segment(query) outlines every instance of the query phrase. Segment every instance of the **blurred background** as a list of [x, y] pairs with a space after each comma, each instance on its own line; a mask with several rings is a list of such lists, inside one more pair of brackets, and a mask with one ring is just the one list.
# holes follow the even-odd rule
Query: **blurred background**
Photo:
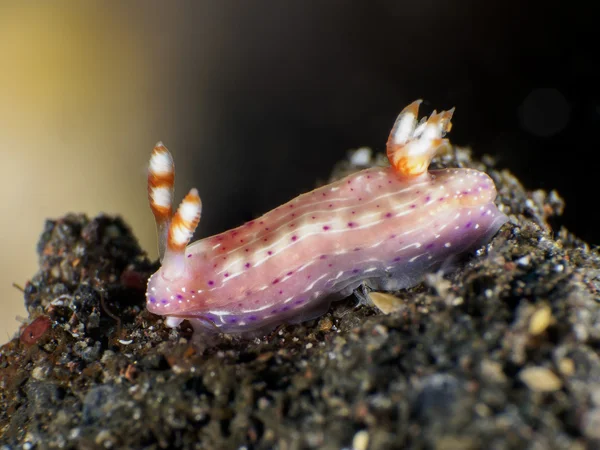
[[381, 152], [396, 114], [413, 99], [424, 98], [426, 110], [457, 107], [451, 141], [497, 157], [499, 165], [516, 173], [529, 188], [557, 189], [568, 204], [560, 223], [591, 243], [600, 244], [596, 180], [600, 110], [597, 68], [599, 53], [592, 35], [597, 17], [578, 8], [561, 9], [551, 2], [492, 2], [429, 0], [417, 2], [376, 0], [368, 2], [319, 1], [187, 2], [133, 1], [94, 2], [0, 2], [0, 141], [2, 157], [0, 238], [3, 260], [0, 276], [0, 343], [9, 339], [18, 326], [17, 316], [26, 317], [22, 295], [11, 283], [22, 285], [36, 272], [35, 247], [46, 218], [57, 218], [69, 212], [120, 214], [128, 222], [149, 254], [156, 258], [155, 230], [146, 199], [145, 171], [149, 153], [156, 140], [163, 140], [173, 153], [177, 166], [176, 201], [192, 186], [199, 188], [205, 208], [198, 236], [206, 236], [237, 225], [313, 187], [349, 149], [367, 145]]

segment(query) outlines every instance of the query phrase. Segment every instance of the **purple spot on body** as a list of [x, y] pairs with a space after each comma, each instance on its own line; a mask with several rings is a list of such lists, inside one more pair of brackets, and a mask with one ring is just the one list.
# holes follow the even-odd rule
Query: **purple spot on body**
[[370, 179], [372, 177], [369, 175], [368, 174], [367, 179]]
[[149, 298], [149, 299], [151, 303], [155, 303], [156, 302], [156, 298], [152, 296], [150, 297]]
[[353, 222], [348, 222], [347, 226], [351, 228], [354, 227], [356, 224]]
[[391, 236], [390, 234], [390, 239], [393, 239], [397, 237], [395, 236], [397, 235], [393, 234]]
[[272, 255], [274, 253], [272, 251], [268, 251], [267, 253], [268, 255]]
[[[247, 296], [251, 296], [252, 295], [252, 291], [248, 290], [245, 292], [246, 297]], [[240, 305], [241, 307], [241, 304]]]
[[225, 278], [229, 277], [229, 273], [225, 273], [224, 276]]
[[214, 281], [210, 280], [209, 282], [208, 280], [208, 285], [211, 286], [215, 285], [214, 284]]
[[251, 316], [249, 316], [248, 319], [250, 321], [255, 321], [259, 318], [257, 316], [253, 315]]
[[322, 255], [321, 254], [320, 259], [322, 259], [322, 260], [327, 258], [327, 255]]
[[289, 272], [285, 275], [290, 276], [294, 273], [291, 271]]
[[444, 197], [440, 197], [439, 200], [440, 201], [444, 201]]
[[283, 312], [285, 312], [289, 310], [290, 308], [289, 306], [285, 306], [280, 310]]
[[278, 283], [279, 281], [279, 279], [274, 279], [276, 280], [273, 280], [272, 284], [274, 285]]
[[190, 290], [190, 293], [194, 294], [197, 292], [194, 290]]
[[351, 272], [355, 274], [359, 273], [359, 270], [358, 269], [355, 269]]
[[310, 218], [314, 220], [314, 219], [317, 217], [313, 216]]
[[387, 212], [385, 216], [386, 218], [390, 218], [392, 217], [392, 213], [388, 212], [388, 214]]
[[162, 299], [161, 302], [163, 304], [167, 304], [168, 302], [168, 300], [166, 299]]
[[250, 268], [250, 263], [246, 263], [245, 266], [246, 268]]
[[429, 244], [424, 248], [426, 249], [430, 249], [434, 247], [434, 244], [432, 243], [430, 244]]
[[292, 236], [291, 240], [294, 241], [296, 241], [297, 240], [297, 236], [295, 235], [293, 236]]
[[398, 257], [394, 258], [393, 262], [397, 262], [401, 260], [401, 257]]
[[272, 312], [270, 313], [275, 314], [279, 312], [279, 311], [278, 309], [274, 309], [270, 311]]
[[329, 208], [333, 207], [333, 204], [329, 204], [328, 206]]
[[187, 257], [190, 258], [192, 257], [192, 254], [188, 254]]
[[411, 205], [410, 206], [411, 210], [412, 209], [416, 208], [416, 206], [417, 205], [413, 204]]
[[328, 267], [333, 267], [333, 264], [329, 263], [331, 264], [328, 264]]
[[327, 231], [328, 229], [329, 231], [330, 227], [326, 225], [324, 227], [323, 225], [323, 230]]
[[392, 184], [392, 181], [390, 180], [389, 179], [388, 184]]
[[237, 319], [236, 318], [232, 318], [228, 321], [231, 323], [236, 323], [237, 321]]
[[283, 292], [281, 289], [279, 292], [280, 295], [284, 293]]
[[359, 251], [362, 249], [359, 247], [357, 247], [352, 250], [354, 251], [357, 252], [355, 251]]
[[177, 294], [176, 297], [176, 298], [180, 300], [184, 298], [183, 297], [181, 294]]
[[425, 197], [425, 201], [427, 202], [431, 200], [431, 196], [429, 195]]
[[298, 299], [300, 300], [296, 300], [294, 303], [294, 304], [299, 305], [303, 303], [305, 301], [302, 299]]
[[465, 229], [466, 227], [467, 229], [471, 227], [472, 226], [472, 222], [470, 221], [465, 225]]

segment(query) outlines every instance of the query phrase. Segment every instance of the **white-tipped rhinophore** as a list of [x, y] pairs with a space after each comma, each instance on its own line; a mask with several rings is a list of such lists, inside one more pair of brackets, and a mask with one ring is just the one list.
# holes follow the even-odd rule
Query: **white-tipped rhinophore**
[[172, 278], [179, 276], [185, 268], [184, 252], [187, 245], [191, 239], [200, 219], [202, 205], [197, 189], [192, 189], [182, 201], [175, 215], [172, 214], [172, 209], [175, 173], [173, 159], [167, 148], [159, 141], [152, 151], [148, 172], [148, 196], [151, 209], [154, 215], [157, 226], [158, 236], [159, 254], [162, 264], [162, 269], [165, 276]]
[[163, 271], [166, 278], [175, 278], [183, 273], [185, 266], [185, 249], [190, 241], [201, 217], [202, 203], [197, 191], [194, 187], [186, 196], [182, 201], [177, 211], [170, 221], [167, 238], [167, 246], [165, 256], [163, 263]]
[[173, 159], [167, 148], [159, 141], [155, 146], [151, 154], [148, 172], [148, 196], [150, 207], [155, 218], [157, 228], [158, 238], [159, 256], [161, 261], [163, 260], [166, 248], [166, 241], [169, 223], [172, 215], [172, 209], [174, 186], [174, 179], [175, 173]]
[[399, 175], [406, 177], [415, 177], [425, 173], [432, 159], [443, 144], [448, 144], [447, 139], [442, 139], [451, 128], [451, 119], [455, 108], [439, 113], [434, 111], [428, 119], [423, 118], [417, 126], [418, 111], [422, 100], [416, 100], [405, 108], [398, 116], [390, 133], [387, 143], [387, 155], [390, 162]]

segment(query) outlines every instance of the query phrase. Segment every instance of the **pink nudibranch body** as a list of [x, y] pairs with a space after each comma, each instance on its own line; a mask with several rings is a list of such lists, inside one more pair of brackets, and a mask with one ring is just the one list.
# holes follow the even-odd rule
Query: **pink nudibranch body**
[[147, 306], [150, 311], [167, 317], [167, 324], [174, 327], [187, 318], [196, 329], [201, 327], [231, 333], [266, 331], [279, 324], [308, 320], [324, 313], [332, 300], [346, 297], [363, 282], [378, 290], [396, 290], [412, 286], [421, 281], [423, 276], [454, 256], [476, 248], [489, 240], [508, 219], [494, 204], [496, 189], [488, 174], [471, 169], [449, 169], [426, 171], [430, 161], [441, 146], [449, 144], [443, 136], [450, 129], [453, 110], [433, 115], [417, 123], [419, 100], [405, 108], [395, 123], [387, 143], [388, 158], [393, 166], [366, 169], [300, 196], [260, 217], [232, 230], [198, 241], [186, 247], [200, 218], [201, 203], [196, 191], [192, 189], [173, 218], [171, 212], [174, 171], [171, 156], [162, 144], [157, 144], [152, 156], [149, 173], [149, 199], [159, 227], [159, 240], [163, 266], [148, 281]]

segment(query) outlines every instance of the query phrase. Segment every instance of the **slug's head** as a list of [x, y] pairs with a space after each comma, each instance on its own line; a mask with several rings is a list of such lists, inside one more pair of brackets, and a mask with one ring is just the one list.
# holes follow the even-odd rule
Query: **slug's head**
[[[172, 214], [173, 191], [174, 185], [174, 165], [172, 156], [164, 145], [158, 142], [151, 155], [148, 173], [148, 198], [157, 225], [159, 254], [162, 266], [150, 279], [148, 284], [147, 303], [149, 311], [165, 315], [167, 309], [164, 305], [170, 303], [171, 291], [180, 293], [187, 276], [187, 270], [185, 258], [185, 248], [191, 239], [200, 219], [202, 206], [200, 198], [196, 189], [191, 189], [181, 203], [175, 214]], [[162, 310], [155, 309], [158, 302], [162, 305]], [[176, 293], [172, 297], [177, 300]]]
[[429, 118], [423, 118], [417, 123], [419, 107], [423, 100], [417, 100], [406, 107], [397, 118], [391, 131], [386, 145], [388, 159], [398, 175], [404, 178], [414, 178], [425, 174], [432, 159], [441, 147], [449, 145], [448, 140], [443, 138], [452, 128], [451, 119], [455, 108], [438, 113], [434, 111]]
[[165, 276], [165, 272], [161, 268], [149, 278], [146, 296], [147, 308], [150, 312], [158, 315], [175, 317], [180, 316], [187, 316], [186, 311], [190, 309], [192, 301], [196, 302], [196, 297], [201, 296], [194, 291], [190, 291], [188, 287], [190, 279], [186, 270], [182, 275], [175, 279], [170, 279]]

